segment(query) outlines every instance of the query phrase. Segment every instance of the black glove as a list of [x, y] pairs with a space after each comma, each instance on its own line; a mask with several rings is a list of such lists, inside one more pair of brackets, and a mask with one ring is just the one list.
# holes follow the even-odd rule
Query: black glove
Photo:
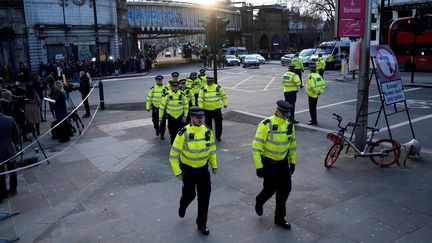
[[293, 174], [295, 171], [295, 164], [290, 164], [289, 169], [291, 175], [293, 175]]
[[259, 178], [263, 178], [264, 176], [264, 168], [258, 168], [260, 169], [256, 169], [256, 173]]

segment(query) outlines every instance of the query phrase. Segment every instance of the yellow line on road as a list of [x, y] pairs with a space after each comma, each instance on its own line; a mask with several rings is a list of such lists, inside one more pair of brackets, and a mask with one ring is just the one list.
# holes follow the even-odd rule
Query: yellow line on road
[[272, 83], [273, 83], [276, 78], [277, 77], [273, 77], [271, 81], [268, 83], [264, 89], [265, 90], [267, 90]]

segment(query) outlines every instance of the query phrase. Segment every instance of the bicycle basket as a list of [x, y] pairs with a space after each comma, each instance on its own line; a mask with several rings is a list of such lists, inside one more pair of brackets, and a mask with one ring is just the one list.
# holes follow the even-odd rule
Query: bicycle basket
[[327, 139], [334, 142], [334, 143], [339, 144], [343, 141], [342, 140], [341, 137], [336, 134], [332, 133], [328, 133], [327, 135]]

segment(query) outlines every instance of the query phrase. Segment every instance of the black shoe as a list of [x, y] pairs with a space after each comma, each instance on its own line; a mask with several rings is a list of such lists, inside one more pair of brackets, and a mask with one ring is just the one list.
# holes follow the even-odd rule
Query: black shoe
[[186, 212], [186, 208], [184, 208], [180, 206], [178, 210], [179, 217], [182, 218], [184, 217]]
[[159, 131], [156, 131], [156, 136], [159, 136], [160, 135]]
[[258, 216], [262, 216], [263, 214], [263, 205], [261, 205], [256, 202], [255, 207], [255, 211]]
[[297, 124], [300, 122], [297, 120], [293, 119], [289, 121], [293, 124]]
[[215, 139], [219, 142], [221, 142], [221, 138], [217, 138]]
[[202, 227], [198, 227], [198, 230], [204, 235], [209, 235], [209, 229], [205, 226], [200, 226]]
[[315, 121], [316, 122], [312, 121], [310, 121], [309, 120], [308, 125], [317, 125], [319, 124]]
[[85, 114], [81, 117], [84, 118], [90, 117], [90, 114]]
[[8, 190], [9, 197], [10, 196], [14, 196], [18, 193], [17, 192], [16, 190], [11, 191], [13, 190]]
[[275, 220], [275, 222], [274, 223], [279, 226], [285, 229], [289, 230], [291, 229], [291, 225], [284, 220]]
[[166, 138], [163, 136], [161, 136], [160, 139], [163, 140]]

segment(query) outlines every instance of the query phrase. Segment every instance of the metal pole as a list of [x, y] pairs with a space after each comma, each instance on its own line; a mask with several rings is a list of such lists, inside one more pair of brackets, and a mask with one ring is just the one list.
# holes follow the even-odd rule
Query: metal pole
[[99, 43], [98, 28], [97, 13], [96, 4], [96, 0], [93, 0], [93, 6], [94, 22], [95, 38], [96, 56], [96, 73], [98, 76], [98, 72], [100, 71], [100, 50]]
[[100, 78], [98, 84], [99, 92], [100, 104], [100, 108], [101, 110], [105, 110], [104, 101], [104, 94], [103, 83], [101, 79]]
[[368, 115], [368, 106], [369, 88], [368, 84], [369, 76], [370, 50], [370, 38], [372, 7], [372, 1], [366, 1], [364, 35], [361, 40], [361, 54], [359, 80], [358, 84], [357, 105], [357, 111], [358, 123], [359, 127], [355, 130], [355, 143], [357, 147], [362, 151], [366, 144], [367, 135]]
[[419, 22], [418, 15], [416, 14], [413, 21], [414, 26], [413, 41], [411, 57], [411, 83], [414, 83], [414, 75], [416, 67], [415, 56], [416, 58], [416, 45], [417, 33], [419, 30]]
[[385, 33], [384, 30], [384, 20], [385, 22], [384, 14], [384, 10], [385, 0], [381, 0], [380, 7], [380, 16], [379, 33], [379, 44], [384, 44], [384, 37]]
[[214, 23], [214, 34], [213, 36], [215, 40], [214, 42], [215, 44], [213, 45], [215, 45], [213, 49], [213, 59], [214, 77], [214, 83], [216, 84], [218, 83], [217, 74], [217, 67], [218, 65], [216, 56], [218, 53], [219, 38], [218, 35], [218, 28], [217, 30], [218, 25], [217, 16], [215, 16]]
[[67, 52], [67, 33], [66, 26], [65, 9], [65, 0], [62, 0], [62, 5], [63, 19], [64, 35], [64, 43], [65, 55], [66, 57], [68, 53]]

